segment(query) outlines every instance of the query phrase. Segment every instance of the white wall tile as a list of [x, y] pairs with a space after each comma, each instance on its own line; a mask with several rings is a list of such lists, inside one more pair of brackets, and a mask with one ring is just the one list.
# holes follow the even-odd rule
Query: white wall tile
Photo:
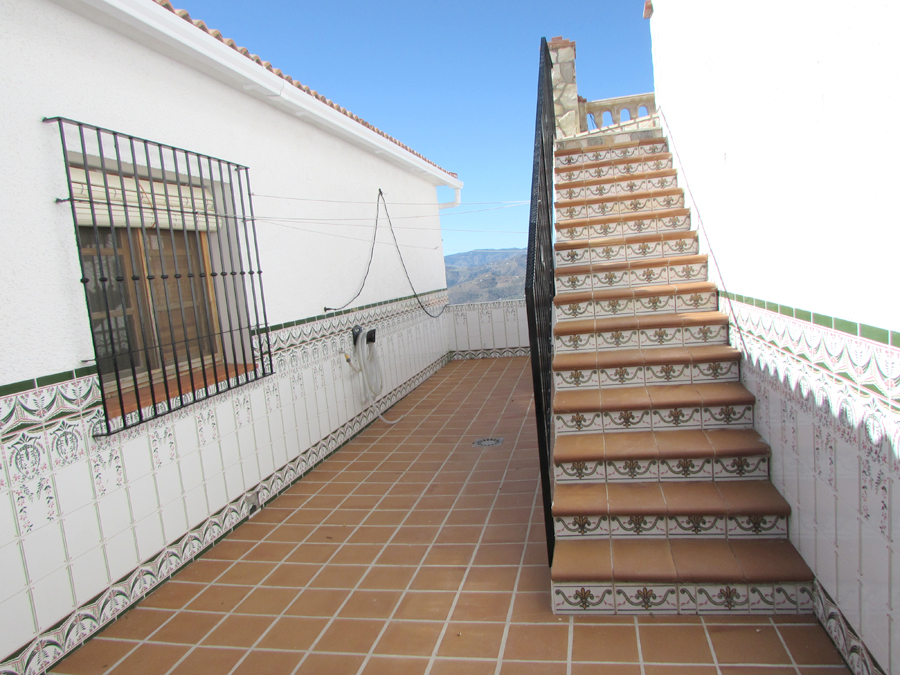
[[225, 474], [221, 473], [208, 479], [205, 486], [210, 514], [217, 512], [228, 503], [228, 495], [226, 487]]
[[163, 525], [164, 543], [171, 543], [175, 541], [187, 531], [188, 524], [184, 501], [182, 497], [160, 508]]
[[190, 453], [196, 450], [200, 443], [198, 437], [197, 422], [195, 416], [189, 416], [177, 421], [172, 426], [175, 441], [179, 454]]
[[228, 501], [234, 500], [244, 492], [244, 481], [240, 463], [235, 464], [226, 468], [224, 473], [226, 486], [226, 492]]
[[27, 580], [21, 548], [19, 542], [14, 541], [0, 547], [0, 578], [2, 582], [0, 586], [0, 603], [5, 601], [25, 587]]
[[133, 521], [126, 489], [120, 489], [113, 492], [108, 493], [97, 501], [97, 506], [100, 517], [101, 528], [104, 539], [108, 539], [129, 528]]
[[40, 580], [56, 570], [65, 567], [66, 559], [65, 546], [61, 529], [60, 523], [52, 523], [30, 533], [22, 538], [22, 546], [27, 573], [32, 583]]
[[142, 520], [149, 514], [155, 511], [159, 508], [159, 504], [157, 495], [155, 478], [151, 473], [142, 478], [132, 482], [128, 485], [127, 490], [131, 507], [131, 513], [135, 521]]
[[64, 567], [32, 584], [32, 595], [38, 630], [46, 630], [55, 624], [62, 617], [74, 610], [75, 604], [71, 581], [68, 568]]
[[0, 603], [0, 653], [9, 654], [24, 644], [32, 637], [36, 630], [33, 613], [30, 591], [22, 590], [10, 598]]
[[69, 560], [82, 556], [90, 550], [99, 548], [102, 543], [97, 507], [92, 503], [63, 517], [62, 521]]
[[159, 512], [155, 512], [136, 522], [134, 527], [135, 537], [137, 543], [138, 555], [141, 561], [146, 561], [161, 550], [165, 544], [164, 536]]
[[8, 490], [0, 490], [0, 542], [8, 542], [18, 536], [18, 530], [11, 496]]
[[92, 549], [80, 557], [71, 562], [71, 572], [76, 604], [81, 606], [109, 586], [109, 580], [103, 547]]
[[209, 506], [207, 501], [206, 486], [202, 484], [189, 490], [185, 495], [185, 507], [187, 515], [187, 524], [189, 529], [198, 525], [204, 521], [212, 511]]
[[105, 551], [111, 582], [117, 581], [135, 568], [139, 562], [133, 528], [129, 528], [105, 539]]
[[121, 452], [125, 473], [126, 480], [131, 483], [147, 475], [152, 471], [152, 462], [148, 435], [140, 435], [124, 443]]
[[186, 492], [195, 488], [203, 484], [204, 478], [202, 463], [201, 453], [196, 451], [180, 458], [179, 466], [183, 490]]
[[240, 452], [236, 433], [220, 437], [221, 458], [224, 470], [240, 462]]

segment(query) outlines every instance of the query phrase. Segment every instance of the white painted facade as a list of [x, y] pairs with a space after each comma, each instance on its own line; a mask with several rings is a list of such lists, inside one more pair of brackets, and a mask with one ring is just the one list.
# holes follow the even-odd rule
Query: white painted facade
[[[432, 315], [447, 302], [436, 187], [462, 188], [459, 179], [297, 88], [150, 0], [0, 0], [2, 57], [0, 64], [0, 143], [5, 157], [0, 179], [5, 245], [0, 248], [0, 304], [5, 324], [0, 339], [0, 670], [38, 672], [178, 569], [255, 507], [328, 455], [450, 358], [449, 311], [435, 320], [421, 310], [403, 270], [382, 208], [370, 274], [350, 313], [321, 319], [325, 307], [340, 307], [354, 296], [362, 281], [370, 251], [378, 190], [382, 189], [411, 281]], [[58, 127], [41, 121], [56, 115], [240, 164], [249, 167], [275, 374], [109, 437], [91, 436], [100, 411], [96, 375], [70, 376], [94, 356], [69, 204], [55, 201], [68, 195]], [[350, 371], [341, 353], [350, 350], [350, 328], [356, 323], [376, 328], [385, 380], [384, 393], [376, 406], [364, 406], [358, 377]], [[519, 314], [498, 313], [511, 323], [497, 347], [519, 346]], [[493, 339], [483, 338], [478, 349], [491, 349]]]
[[889, 126], [900, 103], [895, 28], [900, 20], [900, 4], [886, 0], [861, 3], [732, 2], [654, 0], [651, 26], [656, 99], [668, 124], [669, 138], [682, 161], [681, 181], [687, 180], [696, 201], [694, 215], [701, 215], [728, 291], [839, 318], [895, 330], [900, 326], [900, 303], [889, 301], [884, 291], [894, 285], [898, 244], [893, 197], [900, 174], [896, 158], [900, 142]]

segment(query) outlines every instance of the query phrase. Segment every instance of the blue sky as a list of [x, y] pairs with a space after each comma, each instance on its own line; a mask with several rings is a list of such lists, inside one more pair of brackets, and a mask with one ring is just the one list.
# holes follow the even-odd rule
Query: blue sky
[[649, 21], [642, 19], [643, 0], [595, 0], [492, 2], [462, 0], [450, 4], [415, 1], [325, 3], [278, 0], [172, 0], [174, 4], [292, 76], [389, 133], [444, 168], [457, 173], [464, 182], [461, 207], [441, 212], [445, 254], [484, 248], [526, 247], [528, 205], [497, 204], [529, 200], [540, 37], [562, 36], [578, 43], [576, 66], [579, 94], [590, 100], [647, 92], [653, 89]]

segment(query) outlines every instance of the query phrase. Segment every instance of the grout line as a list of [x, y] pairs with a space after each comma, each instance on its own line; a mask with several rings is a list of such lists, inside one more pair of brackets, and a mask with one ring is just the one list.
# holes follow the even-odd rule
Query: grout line
[[638, 619], [638, 615], [634, 615], [633, 619], [633, 623], [635, 630], [639, 663], [640, 667], [641, 675], [645, 675], [645, 668], [640, 631], [640, 623]]
[[775, 629], [776, 634], [790, 659], [791, 664], [794, 668], [797, 674], [800, 675], [799, 667], [790, 649], [781, 633], [778, 625], [770, 618], [770, 623]]
[[722, 673], [718, 659], [708, 628], [705, 617], [698, 614], [700, 617], [700, 623], [703, 628], [711, 654], [713, 660], [713, 664], [718, 674], [722, 675]]

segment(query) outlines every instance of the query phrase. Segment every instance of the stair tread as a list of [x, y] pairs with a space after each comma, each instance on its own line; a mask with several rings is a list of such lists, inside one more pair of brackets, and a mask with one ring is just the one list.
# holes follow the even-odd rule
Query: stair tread
[[609, 317], [598, 319], [586, 319], [558, 320], [554, 327], [554, 335], [567, 335], [643, 329], [692, 327], [707, 325], [728, 325], [728, 315], [718, 311], [679, 313], [668, 313], [628, 316]]
[[582, 218], [576, 218], [557, 221], [555, 225], [557, 230], [561, 230], [587, 226], [596, 224], [626, 222], [653, 219], [662, 219], [690, 215], [690, 209], [681, 207], [653, 211], [651, 217], [645, 214], [637, 215], [616, 214], [603, 216], [593, 216]]
[[684, 347], [659, 347], [571, 353], [558, 353], [553, 357], [552, 367], [553, 371], [599, 368], [628, 367], [653, 365], [706, 363], [728, 361], [739, 361], [741, 357], [739, 350], [728, 345], [699, 345]]
[[644, 385], [633, 387], [619, 387], [604, 389], [596, 388], [592, 390], [566, 390], [556, 392], [553, 398], [553, 412], [561, 414], [633, 410], [644, 410], [711, 406], [752, 405], [756, 397], [739, 382], [717, 382], [711, 383], [664, 385]]
[[695, 515], [718, 516], [788, 516], [791, 511], [790, 506], [769, 480], [743, 481], [678, 481], [646, 482], [612, 481], [605, 483], [558, 483], [555, 490], [552, 511], [554, 516], [602, 515], [617, 516], [637, 515], [650, 516], [684, 516]]
[[554, 250], [559, 251], [593, 247], [623, 245], [664, 241], [669, 241], [687, 238], [698, 238], [698, 230], [674, 230], [663, 232], [653, 232], [605, 237], [595, 237], [585, 240], [559, 241], [554, 244]]
[[[592, 177], [579, 180], [563, 181], [559, 181], [555, 183], [554, 188], [557, 192], [567, 189], [572, 189], [576, 187], [603, 185], [613, 183], [633, 181], [656, 178], [676, 176], [678, 172], [673, 168], [653, 170], [621, 174], [616, 174], [600, 177]], [[645, 161], [641, 159], [637, 161]]]
[[737, 429], [703, 430], [686, 429], [681, 430], [591, 433], [564, 435], [558, 436], [554, 445], [553, 460], [555, 464], [569, 463], [579, 461], [619, 461], [631, 459], [650, 459], [755, 456], [770, 455], [770, 448], [754, 429]]
[[701, 282], [689, 282], [674, 284], [665, 284], [637, 287], [628, 287], [559, 293], [554, 298], [555, 306], [597, 300], [629, 299], [690, 293], [712, 292], [717, 290], [716, 282], [703, 281]]
[[674, 264], [683, 265], [704, 263], [708, 261], [708, 255], [704, 254], [671, 256], [611, 262], [598, 262], [561, 267], [557, 267], [555, 271], [555, 277], [564, 277], [579, 274], [599, 273], [629, 269], [642, 269], [666, 266]]
[[564, 166], [556, 166], [555, 171], [557, 174], [580, 170], [612, 166], [623, 165], [633, 163], [658, 160], [665, 161], [672, 159], [672, 154], [668, 152], [661, 152], [650, 155], [641, 155], [637, 157], [631, 157], [617, 158], [602, 160], [595, 160], [574, 165]]
[[650, 198], [655, 196], [676, 195], [683, 193], [683, 189], [676, 186], [646, 190], [642, 190], [623, 194], [596, 196], [556, 200], [554, 205], [557, 209], [586, 204], [596, 204], [614, 202], [624, 202], [642, 199]]
[[609, 150], [617, 150], [629, 147], [636, 147], [644, 145], [653, 145], [665, 142], [667, 143], [667, 139], [661, 135], [633, 140], [624, 141], [617, 143], [607, 143], [563, 149], [558, 149], [554, 151], [554, 157], [569, 156], [575, 154], [579, 154], [594, 153]]
[[791, 543], [785, 539], [702, 539], [696, 538], [648, 539], [624, 538], [589, 540], [583, 539], [557, 540], [550, 577], [554, 583], [654, 582], [663, 583], [804, 583], [813, 581], [814, 575]]

